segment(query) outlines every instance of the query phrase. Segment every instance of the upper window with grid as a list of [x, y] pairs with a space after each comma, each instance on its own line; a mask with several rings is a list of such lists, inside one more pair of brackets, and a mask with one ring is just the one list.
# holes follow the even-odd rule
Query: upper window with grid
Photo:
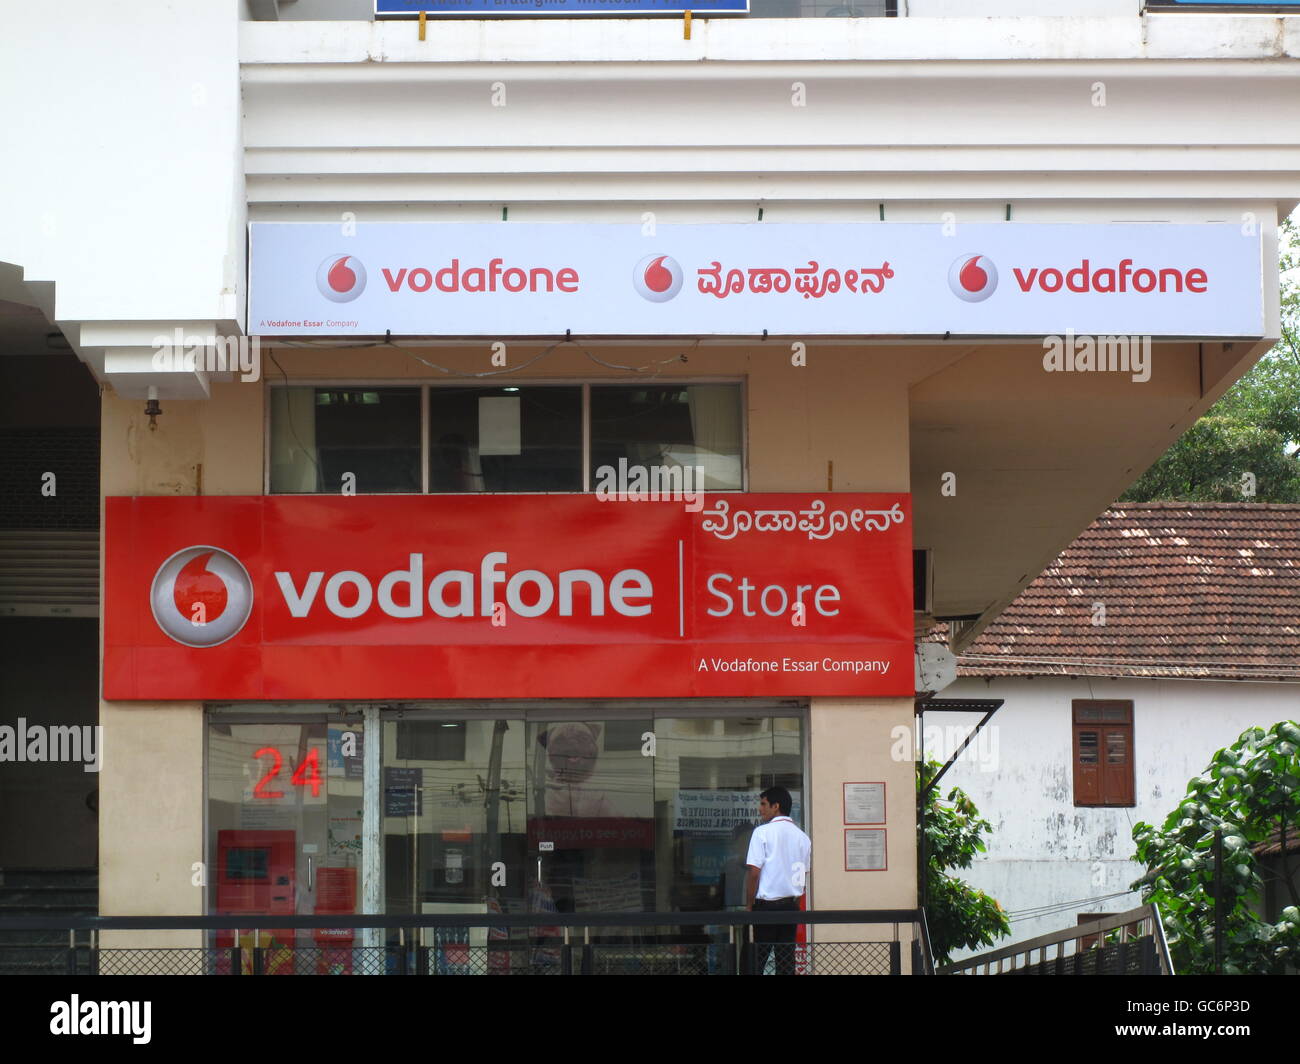
[[743, 389], [736, 383], [636, 385], [575, 384], [472, 387], [274, 386], [270, 393], [270, 493], [360, 493], [582, 492], [604, 483], [634, 481], [638, 471], [681, 471], [688, 487], [712, 491], [743, 489]]

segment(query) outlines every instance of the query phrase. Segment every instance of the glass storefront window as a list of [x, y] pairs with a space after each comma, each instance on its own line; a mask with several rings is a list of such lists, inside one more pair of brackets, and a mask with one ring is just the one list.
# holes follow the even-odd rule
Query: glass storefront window
[[795, 820], [803, 822], [803, 734], [800, 716], [671, 717], [627, 711], [613, 718], [593, 709], [569, 719], [443, 719], [438, 712], [407, 709], [384, 725], [383, 771], [386, 893], [390, 912], [523, 911], [591, 912], [698, 911], [744, 904], [729, 857], [757, 823], [758, 791], [778, 783], [793, 793]]
[[[679, 708], [625, 703], [495, 710], [408, 705], [381, 709], [381, 852], [385, 914], [596, 913], [703, 911], [743, 908], [744, 862], [762, 788], [780, 784], [792, 792], [794, 820], [804, 827], [804, 720], [798, 709], [765, 707], [692, 716]], [[286, 715], [284, 721], [245, 723], [212, 714], [208, 729], [209, 909], [213, 913], [303, 914], [359, 911], [362, 855], [363, 734], [356, 707], [340, 707], [347, 719]], [[559, 965], [559, 928], [485, 929], [438, 928], [424, 933], [440, 971], [485, 970], [546, 972]], [[691, 928], [593, 928], [603, 971], [645, 961], [644, 945], [688, 938], [720, 964], [726, 930]], [[270, 936], [304, 954], [280, 956], [281, 967], [347, 965], [353, 940], [302, 932]]]
[[336, 493], [349, 486], [358, 494], [421, 492], [422, 488], [420, 388], [279, 387], [271, 389], [271, 434], [270, 489], [276, 493]]

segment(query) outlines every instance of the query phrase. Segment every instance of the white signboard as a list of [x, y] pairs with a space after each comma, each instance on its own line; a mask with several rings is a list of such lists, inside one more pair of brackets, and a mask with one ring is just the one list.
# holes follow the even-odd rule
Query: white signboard
[[659, 336], [951, 336], [1138, 335], [1168, 337], [1257, 337], [1263, 334], [1262, 237], [1231, 224], [930, 224], [912, 223], [660, 225], [649, 236], [640, 224], [472, 223], [357, 224], [349, 236], [335, 223], [255, 223], [251, 224], [249, 335], [360, 337]]

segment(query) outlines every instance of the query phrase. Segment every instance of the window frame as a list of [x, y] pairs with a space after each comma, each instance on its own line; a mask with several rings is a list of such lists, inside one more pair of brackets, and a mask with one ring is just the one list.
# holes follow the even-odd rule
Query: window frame
[[[1136, 778], [1134, 738], [1135, 716], [1133, 700], [1113, 699], [1073, 699], [1071, 703], [1071, 754], [1073, 803], [1076, 808], [1132, 808], [1136, 806]], [[1083, 765], [1080, 759], [1080, 735], [1088, 731], [1097, 732], [1096, 800], [1087, 800], [1092, 787], [1083, 779], [1081, 772]], [[1110, 767], [1106, 759], [1107, 732], [1125, 735], [1126, 759], [1121, 765]], [[1123, 713], [1123, 719], [1080, 720], [1080, 711], [1087, 709]]]
[[[710, 494], [749, 491], [749, 451], [747, 377], [706, 376], [687, 378], [654, 378], [654, 382], [585, 377], [566, 379], [506, 379], [497, 384], [494, 378], [438, 383], [405, 379], [312, 378], [264, 381], [267, 390], [263, 407], [263, 495], [317, 497], [338, 492], [274, 492], [271, 487], [272, 437], [272, 406], [269, 389], [290, 387], [333, 388], [341, 390], [376, 388], [410, 388], [419, 390], [420, 404], [421, 491], [417, 492], [385, 493], [355, 492], [358, 496], [445, 497], [496, 495], [558, 495], [591, 494], [591, 386], [644, 387], [648, 385], [688, 387], [694, 385], [726, 384], [739, 386], [741, 411], [741, 487], [734, 489], [710, 489]], [[456, 388], [479, 389], [487, 387], [502, 388], [564, 387], [581, 389], [581, 489], [577, 492], [431, 492], [429, 394], [429, 390]]]

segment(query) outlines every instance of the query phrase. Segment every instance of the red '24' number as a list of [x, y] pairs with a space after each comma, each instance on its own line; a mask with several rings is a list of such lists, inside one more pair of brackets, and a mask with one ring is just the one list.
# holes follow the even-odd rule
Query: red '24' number
[[318, 798], [322, 781], [319, 771], [318, 756], [318, 748], [312, 747], [306, 757], [291, 776], [291, 783], [298, 786], [310, 786], [312, 798]]
[[[319, 754], [317, 748], [312, 748], [303, 761], [293, 773], [291, 777], [291, 784], [298, 786], [310, 786], [312, 797], [319, 797], [322, 778], [319, 772]], [[278, 774], [283, 762], [282, 754], [276, 749], [271, 747], [264, 747], [255, 752], [254, 758], [259, 759], [266, 755], [272, 757], [272, 766], [253, 788], [253, 797], [264, 799], [275, 799], [284, 797], [284, 791], [271, 791], [264, 789]]]

